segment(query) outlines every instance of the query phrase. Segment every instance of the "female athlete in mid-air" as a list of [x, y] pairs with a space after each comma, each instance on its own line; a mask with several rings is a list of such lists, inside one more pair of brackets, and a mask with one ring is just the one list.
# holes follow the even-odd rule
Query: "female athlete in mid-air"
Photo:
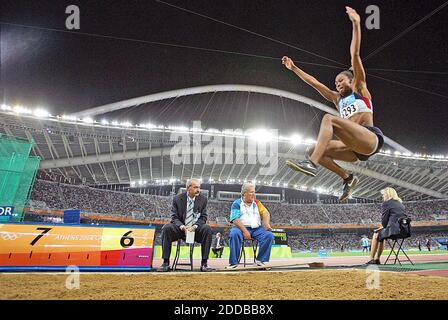
[[[339, 200], [344, 201], [351, 195], [359, 180], [355, 175], [349, 174], [333, 161], [336, 160], [354, 162], [358, 160], [365, 161], [380, 150], [384, 142], [383, 134], [379, 128], [373, 126], [373, 109], [371, 95], [367, 88], [365, 72], [360, 57], [361, 32], [360, 17], [354, 9], [346, 6], [346, 11], [352, 23], [353, 29], [350, 51], [351, 55], [351, 62], [353, 73], [349, 71], [344, 71], [338, 74], [335, 79], [336, 91], [331, 90], [312, 76], [297, 67], [289, 57], [283, 57], [282, 62], [287, 69], [291, 70], [304, 81], [315, 89], [327, 100], [333, 102], [340, 113], [340, 117], [329, 114], [325, 114], [322, 120], [320, 129], [315, 146], [309, 150], [307, 159], [303, 161], [286, 160], [287, 165], [294, 170], [313, 176], [317, 175], [317, 165], [321, 165], [339, 175], [343, 180], [343, 193]], [[333, 134], [340, 140], [332, 140]]]

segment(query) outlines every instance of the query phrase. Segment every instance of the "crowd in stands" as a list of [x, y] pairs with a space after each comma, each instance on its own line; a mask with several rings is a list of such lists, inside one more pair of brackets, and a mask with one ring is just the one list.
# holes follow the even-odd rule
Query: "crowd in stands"
[[[337, 233], [329, 235], [308, 235], [304, 234], [300, 235], [288, 235], [288, 243], [293, 250], [302, 251], [317, 251], [322, 248], [326, 250], [335, 251], [341, 251], [360, 250], [362, 249], [361, 240], [362, 235], [341, 233]], [[448, 238], [448, 233], [444, 232], [433, 232], [429, 233], [418, 233], [412, 234], [410, 238], [405, 239], [403, 246], [406, 248], [418, 248], [420, 243], [421, 250], [428, 251], [427, 244], [428, 239], [432, 248], [437, 247], [439, 244], [433, 239], [440, 237]], [[370, 239], [372, 239], [372, 234], [366, 236]]]
[[[30, 204], [40, 208], [46, 206], [51, 209], [79, 209], [86, 212], [109, 215], [149, 219], [164, 218], [169, 220], [172, 202], [172, 196], [159, 196], [101, 189], [84, 186], [62, 184], [43, 180], [37, 180], [31, 195], [32, 200]], [[276, 203], [264, 203], [271, 214], [271, 222], [278, 225], [305, 224], [361, 223], [367, 221], [377, 223], [381, 222], [381, 203], [335, 204], [298, 204]], [[404, 202], [408, 214], [414, 221], [423, 220], [434, 220], [434, 215], [446, 214], [448, 210], [448, 200], [433, 200], [435, 201]], [[229, 217], [231, 202], [221, 201], [210, 199], [207, 208], [210, 221], [216, 221], [217, 217]]]
[[[102, 215], [125, 217], [144, 220], [161, 219], [169, 220], [172, 202], [172, 196], [161, 196], [106, 190], [84, 186], [70, 185], [42, 180], [37, 180], [31, 195], [30, 205], [31, 209], [79, 209], [84, 212]], [[271, 221], [273, 225], [307, 224], [361, 223], [367, 221], [379, 224], [381, 220], [381, 203], [343, 204], [298, 204], [276, 203], [264, 203], [271, 214]], [[325, 236], [304, 234], [296, 235], [288, 235], [289, 245], [295, 250], [306, 251], [311, 250], [316, 251], [322, 248], [329, 250], [343, 251], [361, 249], [361, 236], [357, 234], [333, 233]], [[448, 200], [433, 200], [435, 201], [404, 202], [408, 214], [414, 221], [423, 220], [434, 220], [434, 215], [448, 214]], [[209, 199], [207, 210], [209, 217], [209, 221], [215, 221], [219, 218], [229, 217], [231, 202]], [[419, 243], [422, 250], [427, 250], [426, 246], [427, 240], [436, 237], [448, 237], [448, 234], [438, 233], [425, 234], [419, 233], [405, 240], [405, 246], [417, 248]], [[54, 222], [51, 217], [44, 217], [41, 222]], [[430, 240], [433, 246], [437, 245], [434, 241]], [[160, 242], [157, 237], [156, 244]], [[367, 237], [372, 238], [371, 234]]]
[[69, 185], [41, 180], [37, 180], [31, 195], [31, 204], [38, 208], [42, 209], [44, 202], [49, 209], [79, 209], [85, 212], [108, 215], [127, 216], [136, 216], [150, 218], [162, 215], [161, 213], [169, 212], [171, 207], [171, 199], [168, 197], [164, 197], [106, 190], [98, 189], [85, 186]]

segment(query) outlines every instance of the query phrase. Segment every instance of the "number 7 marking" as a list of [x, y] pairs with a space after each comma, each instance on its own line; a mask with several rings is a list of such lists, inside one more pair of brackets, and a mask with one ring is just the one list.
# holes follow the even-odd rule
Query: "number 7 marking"
[[37, 230], [43, 230], [43, 232], [36, 237], [30, 244], [32, 246], [38, 242], [41, 237], [42, 237], [51, 230], [53, 229], [51, 228], [37, 228]]

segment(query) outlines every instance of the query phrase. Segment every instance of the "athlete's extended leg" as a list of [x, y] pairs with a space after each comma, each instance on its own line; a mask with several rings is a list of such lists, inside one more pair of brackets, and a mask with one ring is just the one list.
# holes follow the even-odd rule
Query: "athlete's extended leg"
[[[343, 179], [348, 179], [349, 175], [344, 169], [334, 162], [334, 160], [338, 160], [346, 162], [355, 162], [358, 160], [355, 154], [342, 142], [338, 140], [331, 140], [328, 144], [326, 150], [321, 158], [318, 163], [319, 164], [338, 175]], [[307, 151], [309, 157], [312, 155], [315, 149], [315, 145]]]
[[346, 146], [352, 151], [362, 154], [370, 154], [374, 152], [378, 144], [378, 138], [374, 133], [362, 126], [351, 121], [328, 114], [326, 114], [322, 120], [317, 142], [313, 152], [308, 160], [297, 162], [296, 165], [287, 163], [293, 169], [315, 177], [317, 173], [317, 165], [325, 153], [333, 135], [333, 134], [337, 136], [345, 146]]
[[[343, 180], [343, 192], [340, 198], [341, 201], [345, 201], [351, 194], [358, 183], [359, 179], [355, 176], [345, 171], [344, 169], [334, 162], [334, 160], [338, 160], [348, 162], [354, 162], [358, 160], [355, 154], [342, 142], [338, 140], [331, 140], [327, 146], [324, 155], [320, 159], [318, 163], [324, 167], [340, 176]], [[297, 170], [301, 163], [291, 160], [287, 160], [287, 165], [293, 169]], [[311, 147], [307, 152], [310, 157], [313, 153], [315, 147]]]

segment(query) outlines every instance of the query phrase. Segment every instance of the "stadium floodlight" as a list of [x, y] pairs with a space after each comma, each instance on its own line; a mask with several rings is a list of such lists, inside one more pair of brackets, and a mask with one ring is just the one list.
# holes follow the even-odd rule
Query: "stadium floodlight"
[[102, 119], [101, 122], [101, 124], [105, 125], [109, 125], [109, 121], [105, 120], [107, 119]]
[[119, 122], [117, 121], [112, 121], [112, 125], [114, 126], [118, 126], [119, 124]]
[[62, 115], [62, 119], [64, 120], [71, 121], [77, 121], [77, 118], [75, 116], [67, 115]]
[[387, 154], [391, 154], [391, 151], [389, 150], [385, 150], [384, 153]]
[[157, 127], [153, 124], [151, 123], [147, 123], [140, 126], [148, 129], [156, 128]]
[[247, 130], [246, 132], [246, 136], [254, 139], [261, 142], [265, 142], [272, 141], [274, 138], [274, 136], [271, 130], [261, 129], [257, 129], [253, 130]]
[[120, 126], [127, 127], [132, 127], [133, 126], [132, 123], [128, 122], [124, 122], [120, 123]]
[[2, 104], [0, 108], [1, 110], [6, 111], [11, 111], [11, 107], [5, 104]]
[[189, 128], [185, 126], [168, 126], [167, 128], [168, 130], [177, 131], [183, 131], [181, 132], [189, 131]]
[[84, 118], [81, 120], [85, 123], [87, 123], [92, 124], [94, 121], [92, 118], [88, 117]]
[[327, 193], [327, 190], [326, 189], [321, 187], [318, 187], [315, 189], [317, 193], [322, 194]]
[[50, 116], [50, 113], [43, 109], [39, 108], [33, 111], [33, 115], [40, 118], [45, 118]]
[[289, 184], [285, 183], [284, 182], [283, 187], [287, 188], [285, 187], [288, 187], [288, 185]]
[[209, 182], [213, 183], [214, 181], [214, 179], [213, 178], [209, 178]]
[[303, 142], [302, 139], [303, 139], [301, 135], [295, 134], [293, 135], [289, 138], [289, 139], [291, 143], [297, 145], [297, 144], [301, 144]]
[[400, 156], [401, 154], [401, 152], [399, 151], [395, 151], [394, 153], [395, 155]]
[[278, 181], [276, 184], [277, 188], [280, 184]]
[[316, 141], [314, 139], [308, 138], [306, 140], [305, 138], [305, 143], [308, 144], [314, 144]]
[[17, 105], [13, 108], [13, 112], [17, 113], [18, 114], [32, 114], [32, 111], [31, 110], [26, 108], [19, 105]]

